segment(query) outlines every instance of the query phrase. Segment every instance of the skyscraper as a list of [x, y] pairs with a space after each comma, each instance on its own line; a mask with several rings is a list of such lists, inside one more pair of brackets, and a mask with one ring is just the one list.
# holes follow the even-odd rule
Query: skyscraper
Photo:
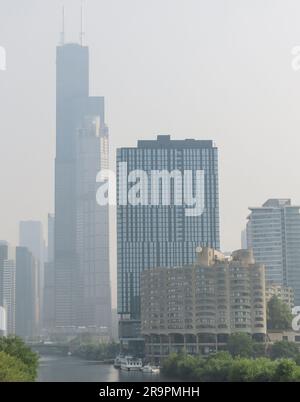
[[6, 314], [6, 311], [4, 307], [2, 306], [0, 306], [0, 336], [6, 336], [7, 332]]
[[6, 332], [8, 335], [15, 334], [15, 303], [16, 271], [14, 251], [8, 244], [7, 242], [2, 241], [0, 244], [0, 305], [5, 309]]
[[21, 221], [19, 225], [19, 247], [26, 247], [32, 254], [36, 261], [37, 266], [38, 280], [38, 290], [37, 294], [38, 300], [38, 304], [39, 328], [42, 329], [43, 315], [43, 309], [44, 275], [45, 246], [43, 231], [43, 227], [40, 221], [29, 220], [31, 221]]
[[38, 334], [38, 314], [39, 310], [38, 301], [38, 263], [30, 251], [25, 247], [17, 247], [16, 250], [16, 334], [24, 339], [31, 338]]
[[55, 219], [54, 214], [48, 214], [48, 235], [47, 254], [47, 261], [49, 262], [53, 262], [54, 258], [54, 231]]
[[28, 221], [21, 221], [19, 225], [19, 246], [28, 248], [28, 249], [39, 262], [43, 265], [44, 261], [44, 249], [45, 245], [44, 240], [42, 223], [39, 221], [30, 220]]
[[255, 259], [257, 263], [264, 263], [266, 270], [266, 280], [273, 283], [290, 287], [294, 289], [295, 305], [299, 305], [300, 301], [300, 206], [293, 206], [290, 199], [269, 199], [264, 203], [262, 207], [253, 207], [249, 208], [251, 212], [248, 217], [247, 230], [247, 246], [253, 249]]
[[64, 44], [57, 48], [57, 86], [56, 113], [57, 123], [55, 173], [55, 229], [54, 252], [55, 278], [55, 326], [66, 329], [71, 328], [84, 327], [90, 332], [104, 327], [111, 329], [111, 297], [110, 293], [108, 227], [108, 207], [99, 206], [96, 201], [96, 175], [102, 167], [107, 167], [108, 159], [108, 130], [105, 122], [103, 97], [89, 97], [89, 52], [88, 47], [76, 44]]
[[54, 259], [54, 244], [55, 218], [53, 214], [48, 214], [48, 233], [47, 256], [47, 261], [44, 266], [44, 297], [43, 324], [43, 328], [48, 331], [53, 331], [55, 326], [55, 282]]
[[[123, 344], [128, 343], [130, 338], [138, 338], [140, 333], [140, 274], [145, 268], [178, 266], [194, 263], [196, 247], [200, 245], [220, 249], [219, 228], [218, 171], [218, 157], [217, 150], [212, 141], [206, 141], [189, 139], [185, 140], [171, 140], [170, 136], [160, 135], [157, 140], [147, 141], [138, 141], [138, 148], [122, 148], [117, 150], [117, 180], [118, 196], [117, 219], [118, 267], [118, 312], [121, 316], [119, 334]], [[152, 171], [167, 172], [175, 176], [184, 178], [185, 171], [191, 172], [193, 180], [187, 188], [185, 183], [179, 181], [179, 188], [175, 184], [175, 180], [170, 184], [169, 191], [173, 201], [168, 205], [162, 201], [168, 191], [163, 190], [163, 179], [156, 190], [152, 188], [148, 194], [146, 205], [133, 205], [128, 202], [127, 194], [124, 195], [124, 184], [121, 175], [124, 163], [126, 163], [126, 182], [131, 172], [136, 170], [146, 172], [147, 176], [151, 177]], [[200, 195], [203, 202], [204, 212], [196, 216], [189, 216], [186, 205], [173, 202], [176, 196], [182, 199], [186, 189], [194, 196], [196, 192], [196, 171], [202, 171], [204, 175], [203, 188]], [[153, 196], [157, 196], [160, 200], [159, 205], [153, 205], [149, 199]], [[150, 181], [146, 186], [147, 191], [150, 185]]]

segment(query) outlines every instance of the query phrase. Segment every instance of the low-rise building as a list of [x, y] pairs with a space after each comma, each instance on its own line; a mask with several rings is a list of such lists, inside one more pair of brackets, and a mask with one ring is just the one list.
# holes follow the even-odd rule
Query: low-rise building
[[300, 348], [300, 332], [289, 330], [282, 331], [278, 330], [279, 331], [273, 330], [269, 330], [267, 336], [267, 343], [271, 345], [276, 342], [283, 341], [293, 342], [297, 344]]
[[239, 250], [234, 252], [230, 258], [217, 251], [209, 248], [197, 248], [197, 262], [192, 265], [170, 268], [157, 268], [145, 270], [141, 276], [141, 300], [142, 334], [145, 338], [146, 354], [151, 360], [158, 360], [172, 352], [178, 352], [185, 349], [190, 354], [207, 353], [223, 347], [226, 343], [229, 334], [236, 332], [250, 333], [256, 340], [264, 340], [266, 333], [266, 313], [264, 267], [262, 264], [256, 264], [251, 250]]
[[278, 299], [279, 299], [285, 303], [292, 309], [294, 306], [294, 292], [293, 288], [285, 286], [283, 286], [279, 284], [271, 283], [267, 282], [265, 291], [266, 295], [266, 302], [268, 303], [269, 300], [274, 296], [278, 297]]

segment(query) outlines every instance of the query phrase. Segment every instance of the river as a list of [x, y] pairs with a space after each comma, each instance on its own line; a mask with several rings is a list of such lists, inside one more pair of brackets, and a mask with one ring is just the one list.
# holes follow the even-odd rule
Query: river
[[166, 380], [159, 374], [148, 374], [140, 372], [125, 372], [114, 368], [113, 365], [90, 362], [72, 356], [68, 357], [64, 356], [41, 356], [40, 360], [38, 378], [38, 382], [144, 382], [158, 382]]

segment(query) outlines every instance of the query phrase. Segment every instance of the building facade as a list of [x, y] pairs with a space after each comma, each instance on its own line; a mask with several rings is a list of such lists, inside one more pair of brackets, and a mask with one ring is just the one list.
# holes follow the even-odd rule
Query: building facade
[[31, 339], [38, 335], [39, 331], [39, 315], [38, 290], [39, 286], [38, 279], [39, 279], [38, 272], [39, 265], [29, 250], [25, 247], [17, 247], [16, 250], [16, 335], [24, 339]]
[[16, 276], [15, 253], [15, 249], [9, 246], [7, 242], [0, 242], [0, 306], [4, 307], [5, 312], [6, 316], [6, 335], [14, 335], [16, 327], [16, 319], [15, 315], [16, 309], [15, 301], [16, 289]]
[[55, 326], [55, 282], [54, 259], [54, 244], [55, 218], [53, 214], [48, 214], [48, 238], [47, 257], [47, 261], [44, 266], [44, 300], [43, 307], [44, 305], [43, 318], [43, 328], [47, 335], [54, 330]]
[[[175, 266], [194, 263], [195, 255], [195, 248], [199, 245], [220, 248], [219, 230], [218, 163], [218, 152], [212, 141], [206, 141], [189, 139], [185, 140], [171, 140], [170, 136], [160, 135], [156, 140], [144, 141], [138, 141], [137, 148], [122, 148], [117, 151], [117, 254], [118, 290], [118, 312], [121, 316], [119, 334], [122, 341], [127, 343], [129, 338], [140, 338], [140, 276], [144, 269], [158, 266], [163, 267]], [[187, 213], [188, 205], [185, 192], [186, 188], [184, 182], [186, 170], [191, 172], [192, 180], [189, 185], [190, 196], [195, 194], [199, 183], [196, 175], [198, 171], [203, 172], [203, 186], [200, 192], [201, 201], [203, 205], [203, 212], [196, 216], [191, 216]], [[132, 183], [132, 178], [138, 172], [150, 178], [147, 184], [140, 188], [141, 202], [129, 202], [131, 190], [127, 188], [127, 180]], [[158, 185], [154, 187], [153, 171], [158, 175], [163, 172], [169, 174], [170, 182], [165, 183], [163, 177]], [[184, 179], [180, 183], [176, 181], [177, 176]], [[179, 200], [187, 201], [180, 204]], [[153, 196], [157, 202], [153, 203]]]
[[229, 334], [237, 332], [242, 332], [250, 334], [257, 340], [264, 340], [266, 333], [266, 315], [264, 265], [254, 263], [252, 252], [247, 250], [239, 250], [234, 252], [231, 258], [226, 257], [221, 253], [209, 248], [197, 248], [197, 261], [193, 264], [170, 268], [157, 268], [145, 270], [141, 276], [141, 303], [142, 333], [145, 338], [146, 346], [146, 354], [151, 360], [156, 360], [167, 355], [172, 352], [179, 352], [184, 350], [192, 354], [203, 354], [215, 351], [225, 345]]
[[272, 283], [266, 283], [266, 287], [265, 291], [266, 295], [266, 302], [267, 302], [274, 296], [275, 296], [282, 301], [288, 305], [291, 310], [295, 305], [294, 300], [294, 292], [293, 288], [280, 285]]
[[38, 309], [39, 314], [38, 321], [38, 327], [40, 332], [42, 330], [43, 322], [43, 315], [44, 281], [44, 273], [45, 251], [45, 244], [43, 230], [43, 224], [39, 221], [30, 220], [28, 221], [21, 221], [19, 225], [19, 246], [27, 248], [31, 253], [35, 260], [37, 265], [38, 283], [38, 290], [37, 294], [39, 306]]
[[54, 252], [55, 288], [55, 327], [64, 333], [76, 331], [79, 327], [89, 332], [103, 331], [105, 327], [110, 332], [111, 322], [111, 303], [109, 265], [109, 250], [108, 207], [98, 205], [96, 201], [96, 176], [100, 169], [108, 165], [108, 130], [105, 123], [104, 110], [104, 97], [89, 97], [89, 52], [88, 47], [75, 44], [64, 44], [57, 48], [57, 95], [56, 108], [57, 122], [55, 176], [55, 229]]
[[0, 336], [6, 336], [7, 334], [7, 326], [6, 311], [4, 307], [2, 306], [0, 306]]
[[293, 288], [296, 306], [300, 304], [300, 207], [291, 205], [291, 199], [269, 199], [264, 203], [262, 207], [254, 208], [249, 208], [251, 212], [248, 217], [247, 230], [247, 246], [253, 249], [254, 255], [256, 261], [265, 265], [266, 273], [266, 281]]

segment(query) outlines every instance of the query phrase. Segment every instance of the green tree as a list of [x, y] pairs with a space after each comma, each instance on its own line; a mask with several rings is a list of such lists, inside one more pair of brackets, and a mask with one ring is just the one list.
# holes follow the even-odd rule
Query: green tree
[[267, 328], [270, 330], [285, 330], [290, 329], [293, 317], [288, 305], [275, 296], [273, 296], [269, 301], [267, 307]]
[[190, 379], [195, 378], [195, 372], [199, 364], [198, 358], [190, 355], [185, 355], [187, 356], [184, 356], [178, 361], [177, 370], [181, 378], [186, 379]]
[[32, 352], [30, 348], [25, 344], [21, 338], [11, 336], [9, 337], [0, 337], [0, 351], [4, 352], [8, 355], [16, 358], [22, 362], [26, 367], [28, 373], [32, 381], [36, 379], [37, 374], [38, 364], [38, 356], [36, 353]]
[[245, 333], [236, 333], [229, 336], [227, 346], [229, 352], [232, 356], [249, 357], [253, 356], [254, 350], [254, 343], [250, 335], [249, 335]]
[[255, 370], [253, 366], [252, 362], [250, 359], [242, 358], [239, 357], [232, 361], [230, 366], [227, 371], [227, 376], [226, 380], [232, 382], [252, 382], [255, 375]]
[[288, 359], [282, 359], [276, 361], [276, 365], [277, 365], [273, 380], [273, 381], [280, 382], [299, 382], [300, 380], [300, 369], [297, 365], [295, 361]]
[[257, 382], [269, 382], [273, 381], [274, 376], [276, 368], [276, 366], [273, 361], [265, 357], [261, 357], [256, 359], [251, 360], [253, 367], [253, 374], [252, 381]]
[[276, 341], [272, 346], [270, 352], [270, 356], [272, 359], [276, 359], [287, 358], [294, 359], [295, 361], [299, 361], [300, 359], [300, 355], [298, 347], [294, 342], [284, 341]]
[[178, 368], [179, 362], [182, 358], [183, 357], [176, 353], [171, 353], [165, 360], [163, 365], [162, 368], [162, 372], [167, 376], [179, 377], [179, 372]]
[[199, 368], [197, 372], [198, 376], [198, 380], [207, 382], [212, 381], [219, 382], [223, 382], [227, 381], [228, 377], [228, 373], [233, 361], [232, 356], [227, 352], [220, 352], [215, 355], [208, 357], [203, 366], [204, 367]]
[[232, 364], [228, 371], [228, 375], [227, 380], [233, 382], [267, 382], [272, 381], [275, 373], [276, 367], [274, 362], [266, 358], [249, 359], [245, 358], [240, 358], [238, 357], [232, 361]]
[[0, 382], [28, 382], [33, 380], [30, 374], [26, 365], [21, 361], [15, 357], [11, 356], [7, 354], [0, 350]]
[[259, 342], [255, 342], [253, 345], [253, 357], [256, 358], [262, 357], [266, 357], [266, 344], [263, 342], [257, 343]]
[[271, 360], [265, 357], [255, 358], [233, 357], [227, 352], [221, 352], [214, 355], [208, 356], [206, 359], [193, 356], [187, 356], [183, 354], [172, 354], [164, 361], [162, 370], [165, 375], [176, 378], [194, 380], [202, 382], [208, 382], [212, 381], [217, 382], [284, 382], [300, 382], [300, 368], [295, 361], [288, 359], [283, 359]]
[[[108, 359], [113, 359], [119, 352], [119, 344], [112, 342], [114, 343], [92, 343], [82, 344], [75, 347], [73, 351], [73, 354], [87, 360], [94, 360], [98, 361]], [[74, 348], [74, 343], [72, 345]]]

